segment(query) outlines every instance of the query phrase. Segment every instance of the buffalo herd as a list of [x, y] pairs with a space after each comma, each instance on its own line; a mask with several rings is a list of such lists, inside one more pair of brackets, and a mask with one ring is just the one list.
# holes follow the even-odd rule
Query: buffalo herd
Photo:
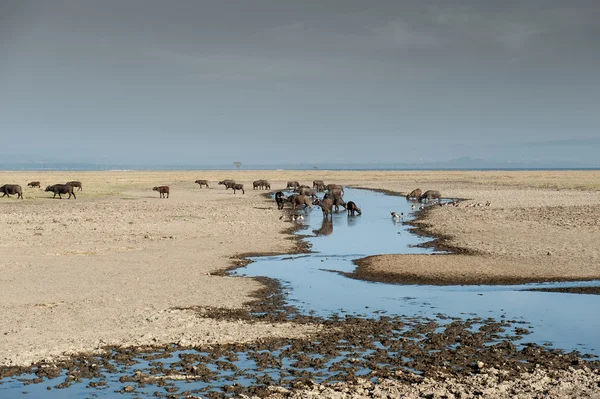
[[[53, 198], [55, 198], [57, 194], [61, 200], [62, 198], [62, 194], [68, 194], [70, 199], [72, 195], [75, 200], [74, 188], [78, 188], [80, 192], [82, 189], [82, 183], [79, 181], [70, 181], [64, 184], [60, 184], [50, 185], [46, 187], [45, 192], [53, 192]], [[3, 194], [2, 197], [6, 196], [10, 198], [10, 195], [17, 195], [17, 199], [23, 199], [23, 195], [21, 186], [17, 184], [6, 184], [0, 187], [0, 192]], [[32, 181], [27, 184], [27, 187], [33, 188], [37, 188], [41, 189], [41, 183], [38, 181]]]
[[[306, 209], [311, 210], [314, 205], [321, 208], [324, 218], [328, 219], [343, 206], [349, 217], [363, 214], [361, 208], [353, 201], [345, 202], [344, 197], [344, 186], [337, 184], [325, 184], [323, 180], [313, 180], [312, 186], [301, 184], [297, 181], [288, 181], [285, 189], [293, 192], [288, 196], [282, 191], [275, 192], [275, 198], [278, 209], [284, 209], [286, 203], [290, 204], [292, 210]], [[78, 181], [70, 181], [64, 184], [56, 184], [47, 186], [44, 191], [53, 193], [53, 199], [57, 196], [62, 200], [62, 195], [68, 195], [68, 199], [72, 197], [76, 199], [75, 189], [82, 191], [82, 183]], [[406, 200], [416, 200], [420, 202], [436, 201], [441, 204], [441, 193], [436, 190], [429, 190], [423, 191], [419, 187], [406, 195]], [[16, 195], [18, 199], [23, 199], [23, 192], [21, 186], [17, 184], [5, 184], [0, 187], [1, 197]], [[223, 185], [226, 190], [232, 189], [234, 195], [238, 190], [245, 194], [244, 185], [231, 179], [218, 181], [218, 185]], [[252, 182], [253, 190], [271, 190], [271, 185], [267, 180], [261, 179]], [[153, 187], [152, 190], [158, 192], [160, 198], [169, 198], [171, 188], [167, 185]], [[195, 181], [199, 186], [209, 188], [209, 181], [200, 179]], [[32, 188], [41, 188], [41, 183], [37, 181], [31, 181], [26, 186]], [[317, 194], [324, 191], [323, 197], [319, 198]]]

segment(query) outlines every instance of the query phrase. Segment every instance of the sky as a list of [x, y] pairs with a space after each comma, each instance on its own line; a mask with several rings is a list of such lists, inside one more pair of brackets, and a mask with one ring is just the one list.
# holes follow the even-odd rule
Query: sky
[[600, 164], [600, 0], [371, 0], [289, 0], [0, 0], [0, 144], [7, 159], [103, 163], [228, 164], [328, 163], [422, 162], [468, 157], [510, 161], [518, 159], [572, 160]]

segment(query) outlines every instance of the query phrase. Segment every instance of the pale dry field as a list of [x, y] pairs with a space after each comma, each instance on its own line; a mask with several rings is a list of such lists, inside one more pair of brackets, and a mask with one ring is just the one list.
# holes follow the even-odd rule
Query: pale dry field
[[[270, 180], [274, 190], [283, 188], [288, 179], [310, 184], [313, 179], [405, 192], [417, 187], [440, 189], [444, 195], [493, 202], [489, 208], [439, 208], [426, 219], [433, 232], [452, 235], [451, 244], [479, 252], [481, 256], [452, 260], [450, 256], [427, 256], [424, 265], [401, 254], [371, 262], [374, 272], [403, 274], [416, 272], [442, 279], [476, 279], [498, 276], [580, 278], [599, 277], [600, 172], [405, 172], [283, 171], [125, 171], [121, 172], [0, 172], [0, 185], [16, 183], [23, 187], [25, 200], [0, 198], [0, 222], [4, 227], [0, 247], [0, 364], [25, 365], [37, 360], [82, 351], [93, 351], [105, 345], [194, 344], [246, 341], [268, 336], [297, 336], [307, 333], [307, 327], [223, 321], [200, 318], [191, 311], [174, 310], [191, 306], [241, 308], [262, 285], [254, 280], [210, 275], [231, 266], [233, 255], [251, 252], [286, 253], [295, 249], [295, 242], [282, 232], [291, 226], [273, 204], [252, 190], [251, 181], [263, 178]], [[51, 194], [25, 186], [31, 180], [40, 180], [43, 186], [75, 179], [83, 182], [83, 192], [77, 192], [77, 200], [53, 199]], [[234, 194], [215, 183], [229, 177], [245, 184], [246, 195]], [[159, 199], [152, 186], [171, 185], [170, 199]], [[211, 180], [211, 189], [200, 189], [192, 182], [197, 179]]]

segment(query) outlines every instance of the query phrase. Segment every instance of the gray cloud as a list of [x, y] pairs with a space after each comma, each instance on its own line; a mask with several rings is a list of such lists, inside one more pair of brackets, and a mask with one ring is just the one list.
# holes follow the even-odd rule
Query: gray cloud
[[28, 148], [26, 154], [42, 154], [49, 148], [74, 147], [70, 158], [150, 162], [165, 148], [177, 155], [172, 162], [197, 162], [197, 146], [230, 147], [228, 154], [210, 150], [200, 156], [210, 164], [232, 155], [247, 163], [268, 159], [274, 162], [344, 160], [366, 162], [423, 159], [423, 147], [431, 159], [483, 154], [500, 158], [506, 156], [502, 142], [518, 145], [527, 141], [598, 138], [600, 125], [598, 114], [600, 54], [596, 49], [600, 34], [598, 1], [516, 0], [501, 2], [463, 0], [362, 2], [357, 0], [285, 2], [271, 0], [239, 1], [145, 1], [5, 0], [0, 5], [0, 132], [12, 148]]

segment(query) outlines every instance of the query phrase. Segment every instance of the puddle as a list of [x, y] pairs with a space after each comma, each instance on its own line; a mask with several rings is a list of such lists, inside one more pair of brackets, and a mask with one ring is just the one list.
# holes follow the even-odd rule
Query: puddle
[[[297, 234], [314, 234], [306, 239], [312, 246], [313, 253], [253, 258], [254, 262], [233, 272], [238, 275], [271, 277], [282, 281], [288, 302], [305, 315], [317, 315], [346, 322], [344, 331], [324, 329], [327, 333], [311, 340], [279, 340], [242, 345], [216, 346], [213, 351], [170, 348], [125, 354], [113, 352], [111, 356], [76, 359], [76, 365], [48, 380], [29, 374], [0, 380], [0, 397], [36, 397], [59, 398], [84, 397], [161, 397], [199, 395], [210, 398], [235, 395], [248, 388], [291, 384], [298, 379], [310, 379], [318, 382], [343, 380], [349, 376], [390, 373], [400, 370], [422, 373], [436, 363], [449, 367], [465, 368], [474, 361], [468, 357], [481, 351], [503, 363], [513, 361], [527, 366], [526, 353], [514, 350], [506, 352], [498, 351], [493, 345], [511, 346], [510, 340], [527, 349], [527, 342], [569, 351], [596, 354], [600, 353], [600, 320], [596, 316], [600, 303], [600, 296], [523, 291], [528, 288], [599, 285], [599, 282], [537, 284], [506, 286], [407, 286], [368, 282], [348, 278], [336, 272], [350, 272], [354, 270], [353, 260], [371, 255], [400, 253], [431, 254], [432, 250], [415, 246], [428, 240], [408, 233], [408, 226], [391, 218], [390, 212], [404, 213], [406, 222], [412, 217], [411, 203], [402, 198], [371, 191], [347, 188], [344, 199], [356, 202], [363, 210], [362, 216], [349, 217], [345, 212], [334, 214], [332, 223], [324, 223], [320, 208], [316, 207], [310, 212], [302, 212], [304, 228]], [[480, 341], [459, 357], [445, 357], [473, 340]], [[87, 377], [78, 374], [78, 370], [87, 370]], [[544, 360], [537, 357], [533, 365]]]
[[[333, 224], [324, 229], [328, 234], [306, 238], [315, 254], [292, 256], [288, 255], [256, 258], [246, 267], [236, 270], [234, 274], [249, 276], [267, 276], [284, 282], [288, 300], [304, 313], [328, 317], [334, 314], [350, 314], [376, 318], [379, 314], [415, 316], [434, 318], [439, 314], [455, 317], [478, 317], [521, 321], [532, 327], [532, 334], [527, 336], [527, 342], [551, 343], [557, 348], [600, 354], [600, 319], [595, 316], [600, 306], [600, 296], [527, 291], [523, 289], [547, 287], [580, 287], [600, 285], [600, 281], [532, 284], [505, 286], [438, 286], [394, 285], [349, 279], [335, 272], [352, 272], [355, 268], [353, 260], [372, 255], [405, 253], [416, 254], [434, 254], [432, 249], [415, 247], [428, 240], [408, 232], [409, 226], [392, 219], [390, 212], [404, 213], [406, 222], [413, 217], [412, 205], [419, 203], [408, 202], [404, 198], [366, 190], [346, 188], [344, 198], [357, 203], [364, 210], [361, 216], [348, 216], [344, 211], [333, 215]], [[297, 234], [318, 234], [325, 224], [319, 207], [305, 213], [302, 222], [306, 227]]]

